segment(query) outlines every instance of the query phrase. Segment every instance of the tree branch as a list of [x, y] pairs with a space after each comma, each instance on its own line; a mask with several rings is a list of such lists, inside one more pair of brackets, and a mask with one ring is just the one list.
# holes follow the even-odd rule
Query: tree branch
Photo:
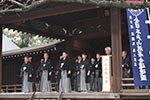
[[12, 1], [10, 2], [14, 3], [21, 6], [21, 8], [17, 8], [9, 9], [0, 10], [0, 14], [8, 13], [13, 12], [26, 12], [41, 5], [51, 0], [42, 0], [36, 1], [31, 4], [27, 6], [25, 6], [22, 4], [16, 1], [10, 0], [8, 1]]
[[24, 9], [26, 9], [26, 11], [30, 10], [39, 6], [52, 0], [38, 0], [40, 1], [36, 1], [32, 3], [32, 4], [25, 7]]
[[139, 4], [127, 3], [121, 0], [122, 1], [114, 1], [98, 0], [46, 0], [32, 1], [32, 3], [31, 4], [26, 6], [22, 4], [21, 3], [16, 1], [17, 0], [8, 0], [11, 1], [13, 3], [14, 3], [20, 6], [22, 8], [16, 8], [10, 9], [12, 8], [8, 9], [0, 10], [0, 14], [8, 13], [13, 12], [26, 12], [33, 9], [34, 8], [36, 8], [41, 5], [48, 2], [62, 2], [71, 3], [75, 3], [90, 4], [95, 4], [95, 6], [100, 7], [111, 7], [126, 8], [141, 8], [150, 7], [150, 2], [146, 2]]
[[15, 9], [10, 9], [0, 10], [0, 14], [8, 13], [13, 12], [24, 12], [24, 10], [20, 8], [13, 8]]
[[135, 9], [140, 8], [145, 8], [150, 7], [150, 2], [146, 2], [141, 4], [129, 3], [124, 2], [120, 1], [114, 1], [116, 2], [110, 1], [100, 1], [98, 5], [100, 6], [107, 7], [112, 7], [125, 8], [131, 8]]
[[19, 6], [23, 8], [26, 6], [22, 4], [21, 3], [15, 0], [7, 0], [13, 3], [18, 5]]
[[52, 1], [67, 2], [69, 3], [72, 2], [80, 3], [85, 4], [94, 4], [98, 6], [107, 7], [111, 7], [126, 8], [141, 8], [150, 7], [150, 2], [145, 2], [140, 4], [132, 3], [126, 3], [125, 0], [115, 0], [117, 1], [109, 0], [50, 0]]

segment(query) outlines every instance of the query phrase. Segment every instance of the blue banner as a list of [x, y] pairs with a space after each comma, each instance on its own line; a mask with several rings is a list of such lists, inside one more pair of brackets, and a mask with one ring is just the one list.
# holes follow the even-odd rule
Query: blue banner
[[128, 29], [130, 41], [130, 48], [132, 63], [133, 74], [135, 86], [150, 86], [150, 46], [149, 31], [147, 23], [146, 25], [147, 18], [147, 14], [146, 9], [127, 9], [127, 15], [128, 25]]

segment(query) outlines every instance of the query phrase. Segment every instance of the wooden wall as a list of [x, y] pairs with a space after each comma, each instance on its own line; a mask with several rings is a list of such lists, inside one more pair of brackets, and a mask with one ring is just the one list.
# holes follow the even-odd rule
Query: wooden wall
[[23, 59], [20, 57], [18, 58], [13, 58], [4, 60], [4, 58], [2, 62], [3, 62], [2, 65], [2, 72], [3, 70], [2, 77], [2, 83], [3, 85], [16, 84], [20, 83], [21, 81], [20, 76], [19, 78], [20, 72], [20, 68], [22, 64]]

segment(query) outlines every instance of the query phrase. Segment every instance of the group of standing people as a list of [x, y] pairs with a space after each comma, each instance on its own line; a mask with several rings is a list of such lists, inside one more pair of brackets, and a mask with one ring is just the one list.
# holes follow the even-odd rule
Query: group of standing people
[[[79, 92], [86, 92], [93, 91], [98, 92], [102, 91], [102, 68], [101, 55], [98, 53], [96, 53], [95, 58], [88, 59], [88, 55], [85, 53], [83, 53], [80, 55], [74, 60], [70, 58], [67, 52], [62, 52], [62, 55], [60, 56], [58, 64], [57, 64], [55, 70], [54, 67], [53, 67], [50, 59], [48, 53], [44, 53], [43, 59], [42, 59], [38, 68], [35, 75], [34, 76], [38, 76], [39, 80], [40, 88], [40, 92], [51, 92], [52, 90], [51, 83], [51, 79], [54, 78], [53, 75], [54, 72], [57, 80], [58, 92], [70, 92], [73, 90]], [[30, 80], [33, 76], [33, 67], [31, 62], [31, 58], [29, 57], [24, 57], [24, 62], [21, 68], [21, 74], [23, 81], [23, 85], [22, 92], [32, 92], [32, 83]], [[106, 47], [105, 50], [106, 55], [110, 55], [111, 53], [111, 49], [110, 47]], [[126, 67], [125, 63], [124, 65], [123, 64], [124, 68]]]
[[[51, 68], [53, 68], [51, 64], [51, 61], [50, 61], [48, 53], [44, 53], [43, 60], [42, 58], [39, 66], [37, 70], [34, 75], [34, 77], [38, 77], [40, 86], [40, 91], [43, 92], [50, 92], [51, 90], [51, 84], [50, 86], [51, 82], [50, 80], [52, 73], [53, 69]], [[32, 91], [33, 85], [32, 87], [33, 73], [34, 73], [33, 68], [31, 61], [32, 58], [27, 56], [24, 57], [24, 62], [21, 67], [21, 74], [20, 74], [22, 78], [22, 84], [23, 82], [22, 88], [22, 92], [26, 93], [28, 92], [32, 92], [33, 90]]]
[[87, 54], [83, 53], [82, 55], [77, 57], [76, 62], [76, 69], [75, 76], [76, 74], [75, 81], [75, 91], [87, 92], [91, 91], [95, 91], [100, 92], [102, 89], [102, 80], [101, 82], [102, 74], [101, 76], [102, 72], [101, 59], [101, 57], [99, 53], [96, 54], [96, 59], [92, 58], [89, 60], [87, 56]]

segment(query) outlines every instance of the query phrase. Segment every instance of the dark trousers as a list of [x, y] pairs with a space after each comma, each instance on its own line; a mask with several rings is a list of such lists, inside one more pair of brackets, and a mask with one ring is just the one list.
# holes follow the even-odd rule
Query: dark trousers
[[95, 83], [94, 81], [95, 85], [95, 89], [98, 93], [99, 92], [102, 90], [102, 80], [100, 76], [99, 78], [99, 73], [101, 73], [97, 70], [96, 69], [95, 76]]
[[80, 74], [76, 74], [76, 76], [74, 82], [74, 89], [77, 93], [79, 91], [80, 85]]

